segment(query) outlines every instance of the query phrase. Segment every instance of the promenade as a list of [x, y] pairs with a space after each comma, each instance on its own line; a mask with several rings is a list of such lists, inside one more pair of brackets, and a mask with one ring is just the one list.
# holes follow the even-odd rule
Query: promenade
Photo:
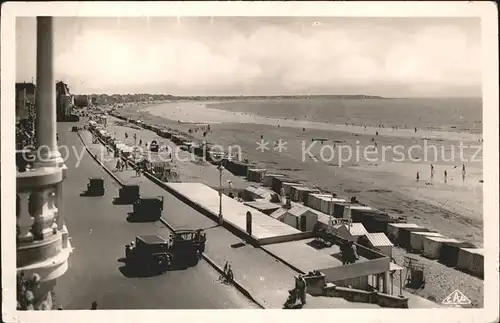
[[[111, 200], [118, 195], [118, 185], [84, 149], [82, 143], [77, 134], [69, 131], [73, 123], [58, 123], [59, 146], [68, 147], [78, 153], [84, 151], [83, 158], [78, 166], [76, 154], [71, 152], [66, 162], [68, 168], [68, 178], [64, 181], [62, 213], [65, 216], [75, 250], [70, 259], [70, 267], [67, 273], [58, 280], [56, 288], [56, 304], [66, 309], [89, 309], [92, 302], [97, 301], [99, 308], [106, 309], [214, 309], [237, 308], [259, 308], [256, 304], [250, 301], [233, 287], [221, 284], [217, 281], [219, 274], [213, 267], [203, 260], [195, 267], [179, 271], [170, 271], [161, 276], [147, 277], [128, 277], [120, 260], [124, 255], [124, 245], [139, 235], [144, 234], [169, 235], [168, 229], [162, 223], [128, 223], [126, 219], [131, 206], [113, 205]], [[90, 176], [104, 177], [106, 192], [103, 197], [81, 197], [80, 194], [85, 188]], [[185, 211], [170, 207], [166, 204], [166, 209], [181, 214]], [[66, 153], [61, 149], [62, 155]]]
[[[92, 136], [89, 132], [81, 131], [81, 136], [91, 151], [98, 156], [106, 156], [104, 163], [114, 174], [121, 181], [128, 184], [140, 184], [141, 195], [148, 196], [165, 196], [163, 217], [174, 229], [188, 228], [192, 229], [203, 228], [207, 234], [207, 243], [205, 254], [222, 268], [226, 260], [230, 261], [234, 272], [235, 279], [243, 285], [254, 298], [267, 308], [281, 308], [288, 295], [288, 290], [294, 287], [294, 277], [297, 273], [261, 249], [246, 244], [240, 239], [207, 217], [195, 210], [143, 176], [137, 177], [134, 170], [115, 171], [116, 160], [106, 153], [104, 146], [92, 143]], [[340, 298], [318, 297], [310, 297], [305, 308], [366, 308], [379, 307], [369, 304], [348, 302]], [[132, 135], [136, 133], [138, 139], [150, 141], [154, 139], [159, 140], [156, 134], [147, 130], [138, 130], [120, 126], [110, 126], [107, 131], [112, 134], [116, 131], [116, 136], [123, 141], [125, 132], [129, 133], [129, 139], [126, 143], [133, 145]], [[215, 171], [218, 176], [218, 170], [212, 166], [206, 166], [203, 172], [209, 179]], [[170, 141], [162, 138], [162, 143], [175, 147]], [[189, 171], [188, 166], [182, 166], [184, 171]]]

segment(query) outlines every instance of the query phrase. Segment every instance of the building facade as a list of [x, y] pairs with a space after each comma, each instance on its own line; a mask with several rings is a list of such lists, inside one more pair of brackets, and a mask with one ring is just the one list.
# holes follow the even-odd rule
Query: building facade
[[73, 97], [70, 93], [69, 88], [67, 84], [61, 81], [56, 83], [56, 103], [57, 117], [57, 121], [66, 121], [71, 116], [74, 104]]

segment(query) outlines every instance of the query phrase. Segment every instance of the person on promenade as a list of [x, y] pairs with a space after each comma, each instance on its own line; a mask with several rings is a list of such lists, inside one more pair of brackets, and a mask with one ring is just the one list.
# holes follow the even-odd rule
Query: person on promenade
[[447, 170], [444, 170], [444, 182], [447, 183]]
[[433, 180], [434, 174], [435, 169], [434, 171], [434, 166], [432, 163], [430, 166], [431, 173], [431, 177], [430, 175], [431, 179], [432, 180]]
[[93, 301], [91, 305], [91, 310], [97, 310], [97, 308], [98, 306], [96, 301]]
[[120, 171], [121, 163], [119, 159], [118, 159], [116, 163], [116, 170], [119, 171]]
[[234, 279], [234, 275], [230, 264], [229, 263], [227, 270], [226, 277], [228, 282], [231, 283], [233, 280]]
[[465, 164], [462, 164], [462, 180], [465, 181], [466, 173], [466, 171]]
[[416, 181], [419, 182], [420, 176], [419, 172], [417, 172], [416, 175]]
[[139, 142], [139, 146], [142, 146], [142, 139], [140, 139]]

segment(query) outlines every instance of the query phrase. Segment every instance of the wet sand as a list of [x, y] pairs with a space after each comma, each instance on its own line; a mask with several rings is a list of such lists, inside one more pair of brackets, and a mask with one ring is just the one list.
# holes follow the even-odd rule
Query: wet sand
[[[197, 127], [193, 123], [211, 125], [212, 130], [204, 139], [201, 131], [191, 133], [195, 139], [203, 140], [226, 147], [239, 145], [243, 152], [243, 157], [270, 172], [287, 174], [311, 186], [346, 197], [355, 195], [361, 202], [391, 213], [404, 214], [412, 222], [437, 230], [444, 235], [482, 245], [483, 238], [482, 217], [482, 149], [477, 134], [460, 132], [421, 130], [415, 133], [413, 129], [398, 129], [369, 127], [323, 123], [301, 120], [270, 118], [244, 113], [205, 108], [206, 102], [173, 102], [141, 109], [137, 106], [121, 109], [120, 113], [141, 117], [146, 122], [161, 124], [186, 132]], [[256, 150], [261, 136], [269, 142], [265, 151]], [[272, 143], [280, 139], [286, 143], [286, 150], [278, 151]], [[430, 167], [433, 163], [435, 171], [434, 178], [430, 179]], [[462, 163], [466, 168], [466, 178], [462, 181]], [[326, 139], [322, 144], [312, 138]], [[444, 181], [444, 170], [447, 170], [447, 182]], [[459, 147], [461, 143], [465, 147], [462, 154]], [[415, 178], [419, 171], [419, 181]]]

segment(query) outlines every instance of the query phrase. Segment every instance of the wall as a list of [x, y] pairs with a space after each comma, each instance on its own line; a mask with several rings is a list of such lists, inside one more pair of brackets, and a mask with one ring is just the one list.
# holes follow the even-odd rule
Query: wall
[[389, 266], [390, 260], [388, 257], [364, 261], [363, 261], [352, 264], [330, 268], [318, 269], [318, 270], [326, 275], [326, 282], [332, 282], [357, 277], [363, 276], [367, 276], [372, 274], [383, 273], [389, 270]]
[[337, 286], [333, 284], [328, 284], [330, 285], [325, 287], [325, 296], [336, 297], [341, 297], [351, 302], [356, 302], [376, 304], [382, 307], [399, 308], [408, 308], [408, 298], [404, 297], [394, 296], [374, 291], [374, 292], [356, 289]]
[[300, 233], [295, 233], [287, 235], [278, 236], [266, 238], [259, 239], [259, 243], [260, 245], [264, 245], [278, 243], [293, 241], [301, 240], [315, 237], [313, 232], [298, 232]]
[[361, 277], [356, 277], [348, 279], [336, 281], [335, 280], [334, 284], [341, 287], [349, 287], [354, 289], [367, 290], [369, 286], [368, 280], [368, 276], [359, 276]]
[[314, 227], [318, 221], [318, 215], [315, 213], [311, 211], [309, 211], [303, 216], [306, 216], [306, 231], [311, 231], [315, 228]]

